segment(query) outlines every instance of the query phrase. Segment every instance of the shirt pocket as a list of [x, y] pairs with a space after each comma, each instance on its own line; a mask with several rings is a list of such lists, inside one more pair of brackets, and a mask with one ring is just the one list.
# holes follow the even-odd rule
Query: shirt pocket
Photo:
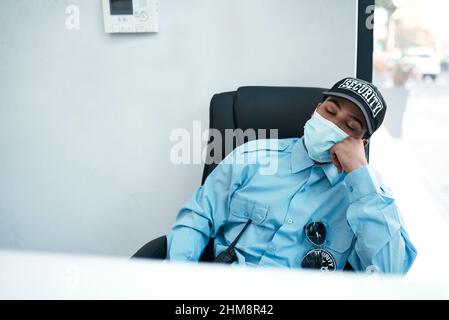
[[338, 254], [342, 254], [346, 253], [352, 246], [353, 241], [355, 236], [350, 227], [346, 221], [331, 226], [331, 228], [326, 236], [327, 238], [326, 242], [326, 246], [332, 251]]
[[261, 225], [263, 224], [267, 217], [269, 209], [268, 206], [254, 201], [244, 199], [234, 195], [231, 199], [230, 204], [230, 220], [239, 221], [248, 221], [250, 218], [254, 224]]

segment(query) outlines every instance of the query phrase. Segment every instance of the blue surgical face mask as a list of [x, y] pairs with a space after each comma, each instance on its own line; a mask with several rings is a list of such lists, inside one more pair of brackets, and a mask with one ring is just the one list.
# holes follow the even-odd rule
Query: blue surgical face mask
[[330, 154], [330, 150], [333, 146], [349, 137], [345, 132], [332, 122], [324, 118], [316, 110], [311, 118], [306, 123], [304, 127], [304, 142], [308, 152], [309, 157], [315, 161], [324, 163], [327, 162], [332, 162]]

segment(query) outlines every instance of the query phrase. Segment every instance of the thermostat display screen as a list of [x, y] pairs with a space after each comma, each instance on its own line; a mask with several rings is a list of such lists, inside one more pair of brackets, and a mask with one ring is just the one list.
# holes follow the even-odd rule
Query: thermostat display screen
[[109, 0], [110, 4], [110, 7], [111, 15], [132, 15], [133, 13], [133, 5], [132, 0]]
[[158, 32], [158, 0], [101, 0], [104, 20], [104, 29], [106, 33], [137, 33]]

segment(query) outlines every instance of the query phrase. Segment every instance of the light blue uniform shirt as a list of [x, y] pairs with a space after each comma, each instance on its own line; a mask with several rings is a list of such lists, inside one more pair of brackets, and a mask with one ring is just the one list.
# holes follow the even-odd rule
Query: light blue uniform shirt
[[343, 269], [347, 261], [358, 271], [372, 270], [387, 273], [407, 273], [416, 256], [416, 250], [410, 240], [393, 197], [378, 175], [370, 165], [361, 167], [349, 173], [339, 173], [332, 163], [318, 165], [309, 157], [301, 138], [254, 140], [237, 147], [218, 165], [180, 210], [168, 238], [167, 259], [198, 261], [210, 237], [215, 237], [214, 251], [216, 256], [228, 247], [249, 219], [253, 220], [236, 245], [237, 263], [255, 266], [278, 266], [294, 268], [301, 268], [301, 262], [306, 253], [315, 246], [306, 237], [304, 230], [306, 224], [313, 221], [321, 221], [326, 227], [326, 239], [323, 247], [335, 257], [337, 269]]

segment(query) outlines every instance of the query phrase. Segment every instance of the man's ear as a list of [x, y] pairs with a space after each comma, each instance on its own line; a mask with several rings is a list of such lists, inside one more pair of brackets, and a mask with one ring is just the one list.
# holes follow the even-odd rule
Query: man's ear
[[365, 138], [366, 139], [362, 139], [365, 149], [367, 147], [369, 143], [369, 139]]

